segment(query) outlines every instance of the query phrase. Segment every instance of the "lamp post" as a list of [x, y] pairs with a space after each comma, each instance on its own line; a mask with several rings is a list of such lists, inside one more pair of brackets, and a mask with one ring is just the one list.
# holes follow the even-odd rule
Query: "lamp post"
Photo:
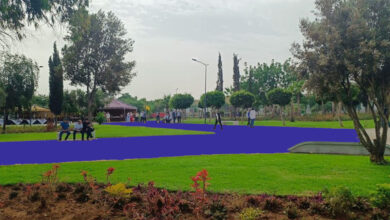
[[192, 58], [192, 60], [201, 64], [205, 67], [205, 89], [204, 93], [205, 97], [204, 102], [204, 124], [208, 123], [206, 121], [207, 114], [206, 116], [207, 110], [207, 98], [206, 94], [207, 90], [207, 70], [208, 64], [205, 63], [201, 61], [194, 58]]

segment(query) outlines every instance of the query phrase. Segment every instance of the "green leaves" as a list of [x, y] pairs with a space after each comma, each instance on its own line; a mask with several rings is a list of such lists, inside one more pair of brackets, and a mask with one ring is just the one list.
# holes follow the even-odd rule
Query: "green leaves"
[[276, 104], [281, 106], [285, 106], [289, 104], [291, 100], [292, 94], [292, 93], [284, 89], [279, 88], [275, 88], [267, 93], [268, 98], [269, 100], [272, 104]]
[[189, 94], [176, 94], [170, 99], [169, 104], [171, 108], [176, 109], [186, 109], [190, 107], [193, 103], [194, 102], [194, 98]]
[[234, 93], [233, 94], [230, 98], [230, 102], [234, 107], [239, 108], [239, 107], [243, 108], [247, 108], [252, 107], [255, 101], [255, 98], [253, 94], [249, 92], [241, 90]]
[[[223, 92], [219, 91], [214, 91], [210, 92], [207, 92], [206, 95], [206, 101], [207, 107], [211, 107], [213, 108], [220, 109], [225, 103], [225, 96]], [[203, 94], [201, 97], [199, 104], [199, 108], [203, 108], [204, 104], [205, 95]]]

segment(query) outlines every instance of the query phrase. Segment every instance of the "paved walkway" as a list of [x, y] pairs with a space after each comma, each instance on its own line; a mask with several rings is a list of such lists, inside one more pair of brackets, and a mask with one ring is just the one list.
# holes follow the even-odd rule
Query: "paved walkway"
[[[366, 130], [368, 134], [372, 139], [376, 139], [375, 128], [371, 129], [368, 129]], [[388, 131], [387, 138], [388, 136], [387, 141], [387, 145], [390, 145], [390, 128]]]
[[[256, 127], [252, 129], [242, 126], [225, 126], [223, 131], [216, 129], [215, 134], [209, 135], [162, 136], [154, 137], [109, 138], [86, 142], [76, 141], [77, 142], [69, 141], [65, 142], [51, 141], [7, 142], [0, 143], [0, 165], [46, 163], [52, 163], [78, 161], [109, 160], [116, 160], [140, 158], [149, 158], [194, 155], [229, 154], [256, 153], [283, 153], [288, 152], [288, 148], [305, 141], [325, 141], [358, 142], [357, 136], [354, 130], [348, 129], [326, 129], [304, 128], [272, 127]], [[154, 122], [149, 122], [141, 126], [206, 131], [213, 131], [212, 125], [176, 124], [158, 124]], [[126, 126], [139, 126], [142, 124], [132, 123], [113, 123], [111, 124]]]

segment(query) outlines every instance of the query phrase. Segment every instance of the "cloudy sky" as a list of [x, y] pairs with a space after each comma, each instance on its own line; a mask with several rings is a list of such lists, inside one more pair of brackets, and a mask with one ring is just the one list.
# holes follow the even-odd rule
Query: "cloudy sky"
[[[166, 94], [182, 93], [187, 92], [198, 98], [204, 90], [204, 70], [202, 66], [192, 61], [192, 56], [209, 64], [207, 88], [211, 91], [215, 89], [217, 77], [217, 60], [219, 51], [222, 56], [224, 75], [224, 87], [232, 86], [233, 64], [233, 53], [237, 53], [241, 59], [241, 69], [246, 61], [250, 66], [260, 62], [269, 63], [273, 58], [277, 61], [283, 61], [291, 56], [289, 49], [294, 41], [300, 42], [302, 38], [298, 27], [299, 19], [311, 17], [314, 6], [314, 0], [170, 0], [91, 0], [91, 11], [95, 12], [101, 9], [105, 11], [113, 11], [124, 23], [128, 31], [128, 36], [135, 41], [134, 51], [127, 59], [134, 59], [137, 63], [136, 71], [138, 76], [121, 92], [149, 99], [159, 98]], [[52, 45], [55, 40], [61, 48], [65, 43], [62, 39], [66, 32], [66, 27], [56, 27], [55, 30], [45, 27], [29, 31], [29, 38], [20, 43], [13, 43], [13, 52], [23, 53], [37, 61], [39, 65], [45, 66], [41, 69], [38, 91], [41, 94], [48, 94], [48, 59], [52, 52]], [[66, 83], [66, 89], [74, 89]]]

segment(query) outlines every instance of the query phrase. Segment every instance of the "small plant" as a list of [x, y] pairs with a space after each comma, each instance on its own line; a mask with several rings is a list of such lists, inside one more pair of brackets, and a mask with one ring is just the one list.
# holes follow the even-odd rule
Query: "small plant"
[[381, 209], [387, 210], [390, 211], [390, 184], [381, 184], [377, 186], [377, 188], [376, 193], [373, 195], [372, 200], [373, 205]]
[[272, 196], [270, 197], [265, 200], [264, 209], [265, 210], [271, 211], [272, 212], [276, 212], [282, 209], [283, 207], [282, 203], [279, 198], [275, 197], [276, 196]]
[[333, 217], [345, 217], [351, 215], [350, 211], [353, 207], [355, 203], [355, 197], [354, 197], [349, 189], [345, 187], [336, 187], [330, 191], [326, 191], [325, 194], [325, 200], [328, 205], [330, 213]]
[[298, 210], [296, 206], [293, 204], [289, 204], [287, 207], [286, 211], [285, 212], [285, 213], [289, 219], [297, 219], [299, 216]]
[[[195, 191], [193, 194], [195, 199], [205, 201], [206, 199], [206, 191], [209, 184], [207, 181], [211, 179], [211, 178], [208, 177], [208, 171], [204, 169], [203, 170], [197, 173], [197, 175], [191, 178], [193, 182], [192, 187]], [[199, 183], [200, 181], [201, 183], [201, 184]]]
[[239, 215], [240, 220], [256, 220], [260, 218], [263, 213], [263, 211], [257, 208], [254, 208], [250, 207], [252, 208], [247, 208], [241, 211], [241, 213]]
[[44, 183], [48, 185], [50, 191], [53, 191], [54, 187], [58, 182], [58, 170], [60, 167], [60, 165], [59, 164], [55, 164], [51, 167], [53, 168], [49, 170], [44, 173], [43, 172], [42, 179], [42, 183]]
[[115, 168], [111, 167], [110, 166], [107, 170], [106, 177], [107, 184], [110, 185], [110, 177], [113, 173], [115, 170]]
[[10, 192], [9, 196], [9, 200], [11, 200], [17, 197], [18, 196], [18, 192], [14, 191], [13, 191], [11, 192]]
[[115, 185], [111, 185], [105, 188], [105, 191], [109, 193], [110, 195], [121, 198], [129, 198], [131, 193], [132, 193], [132, 189], [130, 189], [126, 188], [126, 185], [122, 183], [119, 183]]
[[211, 204], [209, 204], [204, 213], [208, 218], [218, 220], [222, 220], [227, 219], [228, 213], [226, 206], [222, 203], [220, 199], [216, 196], [212, 201]]
[[98, 124], [101, 125], [104, 121], [105, 123], [105, 116], [103, 112], [98, 112], [95, 119]]

